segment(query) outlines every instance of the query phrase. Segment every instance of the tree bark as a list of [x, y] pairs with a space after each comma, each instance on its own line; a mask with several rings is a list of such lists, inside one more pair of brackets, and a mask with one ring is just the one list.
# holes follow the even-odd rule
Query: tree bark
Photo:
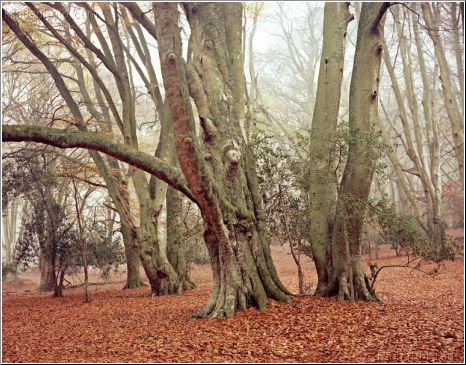
[[[208, 303], [197, 315], [217, 317], [229, 316], [252, 305], [262, 309], [266, 307], [268, 297], [284, 301], [289, 301], [274, 270], [260, 211], [260, 197], [255, 179], [255, 167], [245, 143], [247, 137], [244, 125], [244, 79], [241, 40], [242, 3], [185, 3], [185, 9], [191, 29], [192, 62], [188, 64], [183, 60], [180, 30], [178, 26], [179, 15], [175, 3], [155, 3], [156, 27], [164, 84], [174, 126], [175, 143], [179, 164], [198, 203], [207, 226], [204, 236], [211, 260], [214, 283], [213, 291]], [[198, 141], [190, 97], [194, 99], [198, 111], [203, 134], [203, 142]]]
[[374, 147], [374, 143], [378, 136], [375, 129], [378, 121], [378, 97], [379, 77], [383, 46], [383, 32], [385, 13], [390, 3], [363, 3], [360, 16], [350, 91], [350, 107], [349, 122], [351, 139], [349, 145], [348, 157], [340, 187], [331, 247], [330, 279], [325, 291], [324, 295], [338, 295], [338, 299], [351, 299], [353, 295], [351, 288], [354, 288], [354, 299], [375, 300], [377, 296], [370, 289], [368, 279], [365, 274], [360, 252], [361, 248], [361, 237], [364, 211], [369, 195], [374, 172], [377, 152]]
[[54, 290], [55, 286], [55, 271], [52, 265], [52, 259], [50, 254], [48, 254], [44, 249], [39, 252], [39, 262], [40, 276], [39, 291], [43, 292], [46, 291], [50, 291]]
[[138, 250], [135, 241], [134, 232], [126, 221], [122, 218], [120, 231], [121, 231], [125, 248], [125, 254], [127, 270], [127, 279], [125, 284], [124, 289], [131, 289], [139, 287], [145, 285], [140, 275], [139, 271], [141, 263], [140, 263]]
[[167, 256], [170, 263], [177, 274], [183, 291], [194, 288], [195, 286], [189, 275], [186, 259], [186, 239], [183, 234], [182, 208], [183, 198], [179, 192], [168, 186], [167, 195]]
[[[451, 18], [451, 26], [453, 34], [454, 46], [454, 50], [456, 63], [456, 67], [457, 71], [460, 91], [460, 103], [462, 114], [464, 115], [465, 92], [464, 83], [464, 77], [465, 79], [464, 70], [464, 44], [461, 43], [460, 25], [460, 14], [463, 8], [464, 8], [464, 4], [458, 4], [455, 2], [450, 2]], [[463, 43], [464, 41], [464, 32], [463, 34]], [[462, 25], [464, 28], [464, 23]]]
[[20, 203], [20, 196], [15, 196], [9, 205], [8, 203], [2, 210], [2, 254], [3, 252], [2, 263], [5, 265], [10, 265], [14, 262], [15, 247], [17, 239], [17, 232], [16, 232], [18, 217], [18, 211]]
[[349, 11], [349, 3], [329, 3], [325, 4], [322, 54], [321, 58], [316, 100], [311, 129], [310, 154], [310, 161], [311, 165], [309, 198], [310, 202], [310, 235], [311, 247], [304, 250], [309, 256], [313, 258], [318, 276], [318, 282], [315, 294], [323, 294], [328, 282], [327, 260], [328, 248], [331, 238], [331, 227], [334, 218], [337, 188], [337, 180], [335, 170], [335, 153], [336, 143], [335, 139], [337, 124], [344, 65], [344, 54], [346, 38], [347, 25], [353, 18]]

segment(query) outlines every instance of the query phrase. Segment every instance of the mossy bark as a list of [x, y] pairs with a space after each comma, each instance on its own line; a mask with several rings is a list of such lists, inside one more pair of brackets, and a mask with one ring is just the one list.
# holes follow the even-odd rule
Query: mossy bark
[[136, 243], [138, 247], [140, 259], [149, 281], [151, 288], [152, 296], [156, 296], [173, 294], [177, 294], [181, 293], [183, 289], [178, 278], [177, 274], [173, 268], [160, 252], [160, 248], [158, 244], [157, 233], [157, 226], [153, 225], [150, 230], [144, 229], [138, 229]]
[[[258, 191], [254, 177], [255, 167], [248, 151], [245, 124], [244, 80], [242, 50], [242, 3], [188, 3], [184, 5], [191, 31], [190, 44], [193, 59], [188, 63], [183, 60], [180, 31], [178, 27], [179, 14], [175, 3], [155, 3], [156, 26], [163, 77], [174, 128], [175, 144], [179, 163], [190, 188], [196, 198], [206, 224], [206, 230], [204, 236], [211, 260], [214, 285], [209, 302], [196, 314], [200, 316], [225, 317], [252, 306], [262, 309], [266, 307], [268, 298], [289, 302], [286, 292], [279, 280], [272, 263], [263, 219], [260, 215], [262, 210], [260, 198], [256, 196]], [[190, 100], [191, 96], [195, 101], [203, 134], [202, 141], [198, 139]]]
[[383, 49], [383, 32], [385, 13], [390, 3], [363, 3], [360, 16], [350, 91], [350, 103], [349, 122], [351, 139], [349, 145], [348, 157], [339, 191], [336, 216], [334, 225], [331, 248], [331, 259], [329, 263], [329, 281], [325, 290], [324, 295], [337, 295], [341, 299], [354, 299], [377, 300], [377, 296], [370, 289], [361, 258], [361, 236], [365, 207], [369, 196], [377, 158], [375, 143], [379, 134], [376, 128], [378, 121], [378, 99], [379, 75]]
[[125, 284], [124, 289], [131, 289], [140, 287], [145, 285], [140, 275], [140, 271], [139, 270], [141, 265], [138, 252], [134, 242], [135, 237], [129, 225], [122, 221], [121, 226], [121, 232], [123, 237], [123, 241], [125, 246], [125, 251], [127, 271], [127, 279]]

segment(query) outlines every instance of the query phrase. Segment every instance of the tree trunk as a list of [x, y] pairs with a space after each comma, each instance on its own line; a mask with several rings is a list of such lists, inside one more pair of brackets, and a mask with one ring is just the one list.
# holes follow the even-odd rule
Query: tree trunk
[[316, 100], [311, 129], [310, 158], [311, 165], [309, 198], [310, 202], [310, 233], [311, 253], [307, 247], [308, 256], [313, 258], [318, 276], [318, 282], [315, 294], [324, 294], [328, 279], [327, 262], [328, 248], [331, 237], [331, 226], [334, 218], [337, 189], [337, 179], [335, 171], [335, 139], [337, 124], [344, 65], [344, 55], [347, 25], [353, 18], [349, 11], [349, 3], [325, 3], [323, 36], [324, 36]]
[[55, 282], [54, 283], [54, 287], [53, 292], [54, 290], [53, 297], [55, 298], [59, 298], [63, 297], [63, 292], [64, 278], [66, 270], [66, 267], [64, 267], [59, 270], [58, 271], [57, 275], [56, 277], [54, 272], [54, 278]]
[[55, 274], [53, 266], [51, 254], [47, 252], [46, 244], [41, 246], [39, 254], [39, 268], [41, 273], [40, 278], [39, 291], [43, 292], [44, 291], [50, 291], [54, 290], [55, 286]]
[[126, 283], [123, 289], [131, 289], [143, 286], [145, 285], [140, 275], [140, 262], [138, 250], [135, 244], [135, 235], [133, 231], [129, 226], [129, 225], [122, 220], [121, 223], [121, 231], [123, 238], [123, 242], [125, 247], [125, 251], [127, 272], [127, 278]]
[[183, 291], [176, 273], [174, 269], [161, 253], [158, 243], [157, 232], [157, 225], [153, 224], [149, 230], [142, 228], [137, 229], [137, 237], [136, 244], [138, 245], [139, 255], [142, 265], [150, 283], [152, 296], [166, 295], [171, 294], [178, 294]]
[[454, 93], [453, 84], [451, 78], [451, 74], [439, 33], [437, 21], [434, 17], [430, 3], [422, 3], [422, 10], [427, 29], [434, 46], [435, 55], [438, 62], [440, 73], [440, 77], [444, 99], [444, 102], [448, 117], [450, 121], [451, 129], [455, 151], [455, 156], [457, 161], [459, 172], [459, 182], [464, 190], [464, 135], [462, 123], [463, 117], [459, 107], [457, 99]]
[[196, 286], [189, 276], [185, 255], [186, 251], [186, 239], [183, 234], [182, 206], [183, 198], [179, 192], [168, 186], [167, 195], [167, 256], [171, 265], [177, 274], [181, 286], [183, 291], [194, 288]]
[[[454, 50], [460, 91], [460, 105], [463, 116], [464, 114], [465, 93], [464, 82], [464, 64], [463, 60], [464, 54], [464, 44], [461, 43], [460, 26], [460, 17], [461, 7], [464, 7], [464, 3], [459, 5], [455, 2], [450, 2], [451, 16], [451, 26], [453, 34], [454, 46]], [[464, 41], [464, 33], [463, 35], [463, 43]], [[464, 26], [464, 24], [461, 25]]]
[[[407, 49], [401, 19], [398, 11], [393, 12], [400, 44], [400, 51], [403, 68], [404, 83], [406, 87], [406, 92], [402, 94], [398, 80], [388, 54], [384, 54], [384, 61], [391, 79], [392, 85], [398, 105], [398, 109], [404, 130], [406, 153], [414, 165], [415, 174], [419, 177], [423, 189], [426, 205], [425, 222], [420, 222], [421, 226], [436, 243], [439, 237], [437, 228], [441, 222], [438, 194], [440, 187], [438, 177], [438, 162], [439, 156], [438, 133], [436, 114], [431, 112], [430, 107], [431, 98], [429, 88], [432, 82], [428, 83], [423, 53], [416, 24], [414, 28], [414, 33], [417, 46], [419, 63], [423, 85], [423, 106], [427, 133], [430, 138], [429, 145], [431, 162], [430, 166], [426, 163], [424, 153], [424, 143], [419, 120], [419, 113], [413, 80], [410, 54]], [[406, 169], [402, 169], [397, 155], [393, 152], [388, 152], [389, 156], [400, 179], [405, 187], [403, 174]], [[411, 203], [417, 219], [422, 220], [416, 201], [410, 191], [405, 191]], [[408, 114], [404, 104], [407, 99], [413, 125], [408, 125]], [[383, 137], [387, 144], [388, 138], [382, 130]], [[414, 130], [414, 141], [411, 135]]]
[[12, 202], [5, 207], [2, 211], [2, 235], [3, 233], [2, 242], [2, 251], [3, 255], [2, 260], [4, 265], [9, 265], [14, 262], [15, 247], [17, 239], [16, 230], [18, 214], [19, 200], [19, 195], [13, 198]]
[[[430, 125], [432, 132], [432, 140], [430, 144], [431, 152], [431, 178], [434, 189], [432, 196], [432, 218], [429, 222], [429, 235], [435, 244], [442, 245], [444, 244], [444, 234], [442, 224], [443, 221], [442, 216], [442, 179], [440, 165], [440, 155], [441, 151], [440, 146], [440, 130], [437, 115], [434, 111]], [[436, 81], [437, 67], [435, 67], [434, 76], [433, 88], [435, 91], [437, 85]], [[436, 110], [436, 102], [435, 98], [432, 98], [431, 103], [432, 110]]]
[[369, 282], [365, 274], [360, 252], [361, 248], [361, 237], [364, 211], [369, 195], [377, 157], [377, 152], [374, 146], [379, 134], [375, 130], [378, 119], [378, 92], [380, 65], [382, 57], [383, 43], [383, 30], [385, 13], [389, 6], [389, 3], [363, 3], [360, 16], [350, 91], [350, 110], [349, 119], [351, 139], [349, 146], [348, 158], [340, 187], [331, 247], [330, 279], [324, 295], [338, 295], [338, 299], [352, 299], [353, 295], [355, 299], [377, 300], [375, 293], [371, 292]]
[[[229, 316], [252, 305], [262, 309], [266, 307], [268, 297], [283, 301], [289, 301], [274, 269], [267, 240], [254, 163], [246, 145], [247, 135], [245, 128], [244, 96], [245, 90], [241, 41], [242, 3], [186, 3], [185, 9], [191, 29], [190, 46], [193, 56], [192, 61], [188, 64], [183, 60], [180, 30], [178, 26], [179, 15], [175, 3], [155, 3], [156, 27], [164, 84], [174, 126], [175, 143], [179, 164], [198, 203], [207, 226], [204, 236], [211, 260], [214, 285], [210, 300], [197, 315], [217, 317]], [[190, 95], [194, 100], [198, 111], [203, 134], [203, 142], [198, 140], [193, 112], [191, 108]]]

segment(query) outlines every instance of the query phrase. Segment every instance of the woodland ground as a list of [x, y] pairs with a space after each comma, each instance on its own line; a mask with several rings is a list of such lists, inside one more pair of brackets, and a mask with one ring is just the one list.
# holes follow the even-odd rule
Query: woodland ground
[[[447, 263], [437, 276], [431, 277], [416, 271], [400, 268], [384, 269], [377, 280], [376, 287], [384, 303], [345, 302], [311, 296], [295, 297], [292, 305], [271, 301], [266, 311], [261, 312], [251, 309], [224, 320], [202, 319], [190, 320], [190, 315], [207, 301], [211, 286], [211, 274], [209, 265], [194, 266], [191, 273], [198, 287], [184, 294], [150, 298], [148, 287], [134, 290], [120, 290], [124, 283], [124, 273], [120, 271], [104, 284], [91, 286], [92, 303], [83, 304], [83, 287], [65, 289], [63, 298], [53, 299], [50, 292], [37, 293], [38, 271], [32, 270], [4, 283], [2, 290], [2, 362], [353, 362], [464, 362], [464, 258]], [[280, 276], [288, 288], [297, 291], [296, 268], [287, 247], [273, 246], [273, 256]], [[382, 246], [378, 266], [406, 262], [406, 257], [396, 258], [389, 246]], [[304, 265], [307, 283], [316, 283], [316, 276], [311, 263], [307, 260]], [[95, 274], [90, 281], [98, 280]]]

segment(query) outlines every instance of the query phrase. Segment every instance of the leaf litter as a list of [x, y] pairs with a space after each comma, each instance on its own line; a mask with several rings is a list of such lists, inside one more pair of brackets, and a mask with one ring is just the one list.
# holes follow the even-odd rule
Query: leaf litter
[[[207, 319], [191, 319], [191, 314], [207, 302], [211, 288], [210, 266], [195, 266], [191, 273], [198, 287], [181, 295], [150, 297], [150, 289], [146, 287], [130, 290], [120, 290], [125, 281], [118, 281], [100, 286], [94, 291], [92, 303], [83, 304], [83, 288], [65, 289], [63, 298], [53, 299], [49, 293], [39, 293], [33, 290], [24, 291], [25, 279], [16, 278], [21, 285], [15, 289], [14, 283], [4, 282], [2, 308], [2, 362], [265, 362], [464, 362], [464, 259], [448, 262], [434, 278], [419, 272], [401, 268], [382, 270], [375, 287], [384, 301], [380, 303], [351, 302], [313, 296], [295, 296], [292, 305], [271, 301], [265, 311], [249, 309], [225, 320]], [[285, 247], [273, 247], [273, 255], [280, 276], [285, 285], [292, 290], [298, 290], [296, 268]], [[309, 259], [304, 265], [308, 283], [316, 283], [317, 279]], [[403, 262], [406, 258], [389, 257], [377, 260], [378, 266]]]

